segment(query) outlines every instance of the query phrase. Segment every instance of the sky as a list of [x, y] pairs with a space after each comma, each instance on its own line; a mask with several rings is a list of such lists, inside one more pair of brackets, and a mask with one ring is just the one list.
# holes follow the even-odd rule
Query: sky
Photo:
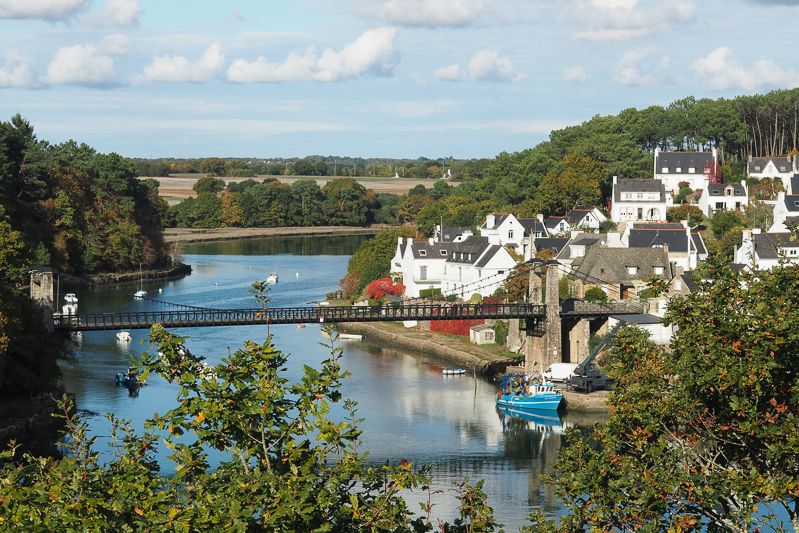
[[33, 124], [38, 138], [57, 144], [71, 139], [88, 144], [100, 152], [147, 158], [190, 158], [211, 157], [274, 158], [328, 155], [363, 157], [472, 159], [525, 150], [547, 139], [550, 131], [633, 107], [664, 106], [685, 97], [718, 99], [799, 87], [799, 56], [796, 52], [799, 0], [293, 0], [157, 0], [0, 0], [0, 121], [19, 113]]

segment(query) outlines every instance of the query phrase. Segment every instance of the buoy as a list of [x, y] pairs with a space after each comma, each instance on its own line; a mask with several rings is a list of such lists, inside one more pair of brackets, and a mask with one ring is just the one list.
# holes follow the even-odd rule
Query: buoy
[[218, 283], [215, 283], [215, 286], [218, 286]]
[[297, 272], [296, 275], [297, 279], [299, 276], [299, 272]]
[[159, 288], [159, 293], [162, 293], [163, 289], [161, 288]]

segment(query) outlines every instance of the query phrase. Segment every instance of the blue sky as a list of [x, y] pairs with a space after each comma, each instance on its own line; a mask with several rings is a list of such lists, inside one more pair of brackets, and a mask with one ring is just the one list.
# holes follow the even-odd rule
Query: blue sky
[[131, 157], [302, 157], [310, 154], [405, 158], [426, 157], [478, 158], [527, 149], [546, 139], [551, 130], [580, 123], [597, 114], [616, 114], [623, 109], [663, 105], [687, 96], [712, 99], [799, 87], [799, 58], [796, 53], [799, 0], [675, 0], [670, 2], [641, 0], [299, 0], [294, 1], [0, 0], [0, 120], [19, 113], [32, 122], [39, 138], [58, 143], [73, 138], [99, 150]]

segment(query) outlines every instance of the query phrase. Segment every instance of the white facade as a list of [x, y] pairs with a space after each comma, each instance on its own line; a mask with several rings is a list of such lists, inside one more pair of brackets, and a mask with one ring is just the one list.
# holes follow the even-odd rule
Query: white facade
[[620, 180], [614, 175], [613, 180], [613, 187], [611, 213], [611, 220], [617, 224], [625, 222], [666, 222], [666, 210], [674, 205], [671, 195], [666, 194], [665, 187], [659, 179], [650, 180], [646, 179], [628, 180]]
[[747, 167], [747, 172], [750, 177], [759, 179], [766, 178], [780, 178], [786, 186], [789, 181], [799, 170], [797, 167], [797, 156], [791, 156], [765, 157], [757, 158], [750, 157]]
[[484, 297], [493, 294], [499, 287], [503, 285], [511, 269], [517, 264], [504, 247], [490, 243], [487, 237], [471, 237], [462, 243], [458, 243], [453, 249], [445, 264], [441, 280], [442, 293], [448, 295], [454, 294], [468, 300], [473, 294], [477, 293]]
[[745, 181], [741, 180], [740, 184], [725, 183], [719, 184], [707, 184], [699, 200], [699, 206], [705, 215], [712, 218], [713, 214], [717, 211], [734, 211], [738, 212], [742, 211], [748, 203], [748, 189]]
[[425, 289], [440, 289], [446, 260], [452, 247], [452, 243], [435, 243], [431, 240], [415, 241], [411, 238], [404, 239], [400, 236], [394, 258], [392, 258], [390, 272], [395, 279], [401, 277], [402, 283], [406, 286], [405, 297], [419, 297], [419, 291]]
[[793, 239], [792, 233], [763, 233], [758, 229], [743, 231], [741, 247], [736, 249], [734, 255], [734, 262], [746, 265], [755, 270], [769, 270], [778, 264], [782, 259], [786, 259], [791, 263], [799, 265], [799, 242]]
[[773, 213], [774, 217], [772, 225], [768, 233], [781, 233], [790, 231], [786, 224], [787, 220], [796, 220], [799, 215], [799, 195], [787, 195], [783, 192], [779, 192], [777, 200], [775, 204]]

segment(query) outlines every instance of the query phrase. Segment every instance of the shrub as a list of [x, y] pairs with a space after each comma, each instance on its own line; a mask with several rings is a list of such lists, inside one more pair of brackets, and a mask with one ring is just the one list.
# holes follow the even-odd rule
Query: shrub
[[495, 338], [497, 345], [504, 345], [507, 343], [508, 333], [509, 329], [507, 324], [501, 320], [497, 320], [494, 326]]
[[430, 288], [428, 289], [423, 289], [419, 291], [419, 297], [422, 298], [429, 298], [433, 296], [439, 295], [442, 293], [441, 292], [440, 288]]
[[381, 300], [386, 295], [401, 296], [404, 294], [406, 287], [401, 284], [396, 284], [389, 278], [382, 278], [372, 281], [369, 285], [366, 291], [367, 296], [376, 300]]
[[606, 293], [601, 289], [597, 287], [592, 287], [585, 291], [584, 299], [587, 301], [597, 303], [606, 303], [608, 298]]

